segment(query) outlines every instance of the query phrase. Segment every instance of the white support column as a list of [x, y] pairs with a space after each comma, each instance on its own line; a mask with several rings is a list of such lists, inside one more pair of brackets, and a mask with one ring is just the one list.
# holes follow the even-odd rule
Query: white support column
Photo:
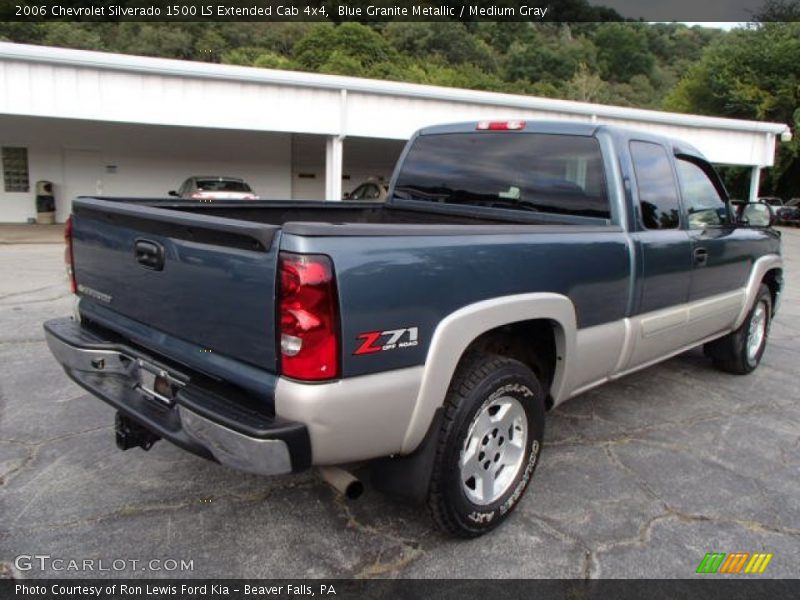
[[326, 160], [325, 199], [328, 200], [338, 201], [342, 199], [342, 174], [343, 152], [343, 138], [340, 136], [329, 136], [326, 140]]
[[760, 180], [760, 174], [761, 166], [753, 166], [751, 171], [750, 184], [749, 198], [749, 202], [756, 202], [759, 194]]

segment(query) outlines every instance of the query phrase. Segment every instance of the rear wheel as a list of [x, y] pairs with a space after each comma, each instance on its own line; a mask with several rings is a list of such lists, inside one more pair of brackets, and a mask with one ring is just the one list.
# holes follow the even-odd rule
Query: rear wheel
[[766, 345], [772, 314], [772, 301], [769, 289], [765, 284], [761, 284], [754, 304], [741, 326], [735, 331], [709, 345], [709, 352], [712, 357], [714, 366], [721, 370], [736, 374], [747, 374], [753, 371], [758, 365], [763, 355]]
[[448, 533], [464, 537], [476, 537], [496, 527], [509, 515], [522, 496], [531, 478], [540, 454], [544, 425], [544, 396], [542, 388], [533, 372], [521, 362], [493, 354], [477, 353], [464, 358], [454, 377], [445, 402], [445, 415], [440, 429], [431, 483], [428, 495], [428, 507], [437, 527]]

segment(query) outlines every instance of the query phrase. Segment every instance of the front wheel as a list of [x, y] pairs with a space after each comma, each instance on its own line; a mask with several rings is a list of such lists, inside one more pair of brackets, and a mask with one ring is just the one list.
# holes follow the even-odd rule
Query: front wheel
[[712, 357], [714, 366], [721, 370], [736, 374], [747, 374], [753, 371], [759, 364], [765, 349], [772, 315], [772, 300], [769, 288], [765, 284], [761, 284], [753, 306], [739, 329], [724, 337], [709, 344], [709, 352]]
[[467, 356], [459, 366], [451, 384], [445, 403], [445, 414], [440, 431], [427, 503], [434, 522], [442, 531], [463, 537], [476, 537], [498, 526], [511, 512], [525, 492], [539, 458], [544, 428], [544, 395], [542, 387], [533, 372], [521, 362], [492, 354], [478, 353]]

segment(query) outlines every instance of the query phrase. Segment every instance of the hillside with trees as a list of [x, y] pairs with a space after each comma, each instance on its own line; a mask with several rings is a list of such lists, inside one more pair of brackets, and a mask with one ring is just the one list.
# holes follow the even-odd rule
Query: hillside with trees
[[[337, 74], [559, 98], [636, 107], [784, 122], [796, 129], [800, 115], [800, 23], [774, 23], [728, 32], [683, 24], [607, 23], [502, 23], [402, 22], [380, 23], [148, 23], [128, 22], [120, 23], [0, 23], [0, 40], [259, 67]], [[800, 195], [800, 140], [781, 147], [777, 167], [766, 175], [761, 193], [777, 193], [785, 197]], [[742, 196], [747, 184], [743, 171], [733, 169], [726, 175], [733, 194]]]
[[[797, 134], [800, 129], [800, 22], [767, 22], [756, 28], [734, 30], [707, 48], [699, 62], [692, 66], [664, 100], [664, 108], [669, 110], [744, 119], [782, 122], [791, 125], [795, 135], [791, 143], [780, 143], [775, 167], [766, 172], [762, 190], [784, 198], [800, 196], [800, 138]], [[748, 178], [742, 169], [731, 169], [727, 178], [730, 189], [741, 189]]]

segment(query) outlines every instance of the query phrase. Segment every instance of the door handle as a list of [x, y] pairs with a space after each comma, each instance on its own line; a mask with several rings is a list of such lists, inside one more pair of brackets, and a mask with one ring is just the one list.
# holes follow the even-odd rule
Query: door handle
[[702, 248], [696, 248], [693, 253], [694, 264], [698, 266], [702, 266], [706, 265], [708, 257], [708, 249], [700, 247]]

